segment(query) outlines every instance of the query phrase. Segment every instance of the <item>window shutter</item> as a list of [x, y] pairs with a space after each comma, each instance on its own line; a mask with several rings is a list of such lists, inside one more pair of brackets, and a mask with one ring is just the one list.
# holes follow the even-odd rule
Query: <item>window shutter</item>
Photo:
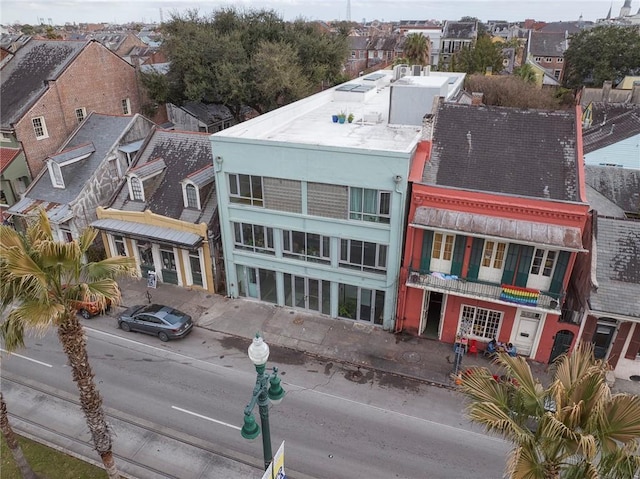
[[[640, 323], [635, 323], [634, 327], [634, 331], [632, 335], [631, 340], [627, 349], [625, 356], [626, 359], [635, 359], [640, 351]], [[623, 324], [628, 324], [627, 322]]]
[[591, 342], [597, 326], [597, 319], [593, 316], [588, 316], [585, 323], [585, 326], [583, 330], [581, 338], [582, 342]]
[[467, 277], [470, 280], [477, 280], [481, 263], [484, 244], [484, 239], [480, 238], [474, 238], [473, 241], [471, 250], [470, 261]]
[[504, 268], [503, 275], [501, 281], [502, 284], [512, 285], [514, 280], [515, 272], [517, 266], [520, 249], [520, 245], [511, 243], [509, 243]]
[[616, 336], [616, 339], [611, 349], [608, 359], [609, 364], [614, 368], [615, 368], [619, 359], [625, 342], [628, 336], [629, 331], [631, 327], [631, 323], [627, 322], [621, 323]]
[[432, 248], [433, 242], [433, 231], [429, 230], [423, 230], [423, 238], [422, 253], [420, 265], [420, 272], [425, 273], [429, 272], [431, 255]]
[[534, 251], [534, 247], [532, 246], [521, 245], [520, 248], [520, 258], [519, 258], [515, 282], [515, 286], [526, 287], [531, 266]]
[[454, 248], [452, 259], [451, 274], [453, 275], [460, 276], [462, 272], [462, 265], [463, 267], [465, 249], [467, 241], [467, 237], [462, 235], [456, 235], [455, 239]]
[[551, 283], [550, 288], [550, 293], [559, 293], [562, 291], [563, 283], [569, 260], [570, 256], [570, 253], [565, 251], [560, 251], [558, 256]]

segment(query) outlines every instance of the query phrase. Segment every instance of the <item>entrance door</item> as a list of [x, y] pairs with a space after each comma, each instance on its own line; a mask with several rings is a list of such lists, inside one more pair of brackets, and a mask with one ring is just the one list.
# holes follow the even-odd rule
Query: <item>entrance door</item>
[[569, 349], [573, 340], [574, 333], [568, 330], [561, 330], [556, 333], [554, 338], [554, 342], [549, 360], [549, 363], [552, 363], [556, 358], [562, 354], [566, 353]]
[[203, 287], [203, 281], [200, 260], [199, 251], [189, 252], [189, 257], [191, 273], [193, 284], [199, 286]]
[[178, 275], [175, 257], [174, 253], [172, 249], [160, 249], [162, 264], [162, 281], [166, 283], [178, 284]]
[[520, 311], [519, 318], [519, 322], [516, 330], [515, 335], [512, 339], [512, 343], [516, 346], [517, 353], [526, 356], [530, 356], [540, 321], [541, 314], [528, 311]]
[[285, 300], [285, 305], [313, 311], [321, 312], [321, 307], [323, 303], [323, 297], [325, 290], [327, 293], [327, 297], [324, 301], [328, 301], [328, 286], [328, 282], [324, 281], [327, 285], [323, 285], [323, 291], [320, 290], [321, 284], [320, 280], [287, 274], [284, 274]]
[[138, 241], [137, 245], [139, 257], [139, 263], [141, 275], [142, 278], [148, 278], [148, 271], [155, 271], [155, 269], [152, 250], [152, 246], [150, 242]]
[[594, 357], [597, 359], [604, 359], [607, 353], [617, 326], [614, 324], [598, 322], [596, 330], [592, 339], [592, 343], [594, 344]]
[[422, 314], [420, 324], [420, 334], [438, 339], [442, 307], [444, 296], [442, 293], [430, 291], [425, 291], [423, 297]]

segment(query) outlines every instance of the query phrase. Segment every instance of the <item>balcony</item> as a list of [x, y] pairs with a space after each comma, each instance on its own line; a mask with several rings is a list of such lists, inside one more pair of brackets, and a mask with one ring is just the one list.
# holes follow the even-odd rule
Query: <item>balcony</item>
[[564, 295], [545, 291], [539, 291], [516, 287], [509, 287], [498, 284], [471, 281], [453, 276], [439, 273], [426, 273], [415, 270], [410, 270], [407, 280], [407, 286], [470, 298], [485, 300], [497, 303], [545, 313], [551, 312], [560, 314], [560, 298]]

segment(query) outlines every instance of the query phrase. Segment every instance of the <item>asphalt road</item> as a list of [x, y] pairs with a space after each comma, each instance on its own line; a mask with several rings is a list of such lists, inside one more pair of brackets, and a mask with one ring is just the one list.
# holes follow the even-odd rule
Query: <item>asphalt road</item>
[[[270, 410], [273, 449], [286, 439], [285, 459], [287, 468], [317, 478], [440, 478], [467, 477], [492, 479], [501, 477], [509, 444], [475, 430], [464, 418], [462, 400], [455, 392], [384, 374], [325, 362], [283, 348], [272, 348], [269, 364], [279, 366], [287, 394], [283, 402]], [[105, 406], [220, 446], [226, 450], [258, 458], [262, 456], [260, 439], [250, 442], [240, 436], [244, 407], [250, 399], [256, 372], [246, 354], [247, 341], [223, 336], [198, 328], [185, 339], [164, 344], [153, 337], [123, 332], [115, 328], [113, 318], [103, 317], [86, 322], [90, 359]], [[29, 340], [27, 349], [3, 360], [2, 370], [75, 394], [76, 388], [55, 334], [51, 332], [44, 337]]]

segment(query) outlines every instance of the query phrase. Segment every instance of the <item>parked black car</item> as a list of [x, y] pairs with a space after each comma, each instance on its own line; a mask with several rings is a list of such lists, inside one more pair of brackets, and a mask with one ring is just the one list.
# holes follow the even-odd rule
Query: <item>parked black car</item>
[[193, 324], [191, 316], [176, 309], [166, 306], [158, 304], [131, 306], [121, 315], [118, 321], [119, 327], [124, 331], [136, 331], [158, 336], [161, 341], [166, 341], [183, 337], [190, 333], [193, 328]]

